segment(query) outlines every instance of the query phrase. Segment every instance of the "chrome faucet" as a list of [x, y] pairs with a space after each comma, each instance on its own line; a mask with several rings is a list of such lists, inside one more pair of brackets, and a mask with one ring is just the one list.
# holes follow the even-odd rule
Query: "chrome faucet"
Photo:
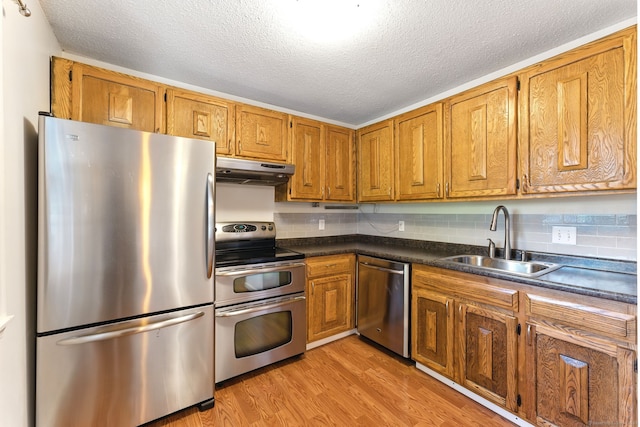
[[508, 261], [511, 257], [510, 230], [510, 222], [509, 213], [506, 207], [502, 205], [498, 205], [494, 211], [490, 225], [490, 231], [496, 231], [498, 215], [501, 210], [504, 214], [505, 220], [505, 235], [504, 254], [504, 258]]

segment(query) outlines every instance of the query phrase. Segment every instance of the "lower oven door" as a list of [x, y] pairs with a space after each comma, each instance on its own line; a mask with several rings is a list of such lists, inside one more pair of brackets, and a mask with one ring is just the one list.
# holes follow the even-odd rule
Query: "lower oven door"
[[306, 305], [304, 292], [284, 297], [274, 298], [263, 301], [215, 309], [215, 349], [215, 379], [216, 383], [304, 352], [306, 348]]

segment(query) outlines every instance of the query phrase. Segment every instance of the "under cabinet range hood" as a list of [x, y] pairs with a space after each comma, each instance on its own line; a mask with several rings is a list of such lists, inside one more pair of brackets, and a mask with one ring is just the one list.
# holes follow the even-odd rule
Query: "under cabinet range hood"
[[216, 181], [221, 182], [254, 185], [275, 186], [289, 182], [289, 177], [295, 172], [295, 166], [291, 164], [272, 163], [268, 162], [235, 158], [221, 157], [217, 157], [216, 164]]

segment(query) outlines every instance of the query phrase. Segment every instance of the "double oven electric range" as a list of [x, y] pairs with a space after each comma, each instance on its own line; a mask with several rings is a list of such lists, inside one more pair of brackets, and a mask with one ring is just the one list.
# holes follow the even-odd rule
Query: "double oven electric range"
[[305, 264], [303, 254], [276, 247], [276, 231], [274, 222], [252, 222], [230, 223], [216, 223], [215, 303], [215, 383], [219, 382], [304, 352], [306, 348]]

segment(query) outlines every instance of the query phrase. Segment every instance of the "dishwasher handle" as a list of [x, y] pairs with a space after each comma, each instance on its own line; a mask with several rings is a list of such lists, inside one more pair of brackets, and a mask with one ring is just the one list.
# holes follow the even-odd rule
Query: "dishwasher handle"
[[359, 264], [367, 268], [370, 268], [390, 273], [395, 274], [403, 275], [405, 273], [404, 270], [397, 270], [379, 266], [365, 262], [360, 262]]

